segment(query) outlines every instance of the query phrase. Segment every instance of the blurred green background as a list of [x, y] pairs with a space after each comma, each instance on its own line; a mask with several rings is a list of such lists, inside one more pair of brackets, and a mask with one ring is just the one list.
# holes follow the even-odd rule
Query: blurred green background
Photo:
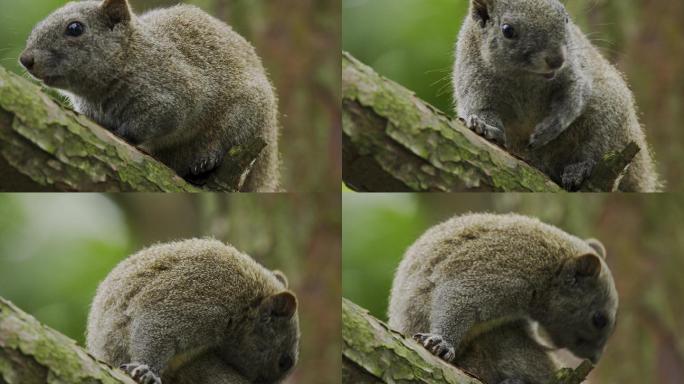
[[[187, 0], [181, 2], [197, 5], [209, 13], [227, 22], [255, 45], [274, 83], [279, 98], [281, 133], [280, 149], [283, 156], [282, 182], [285, 190], [298, 192], [338, 190], [341, 176], [340, 97], [340, 0], [324, 0], [320, 1], [302, 0], [275, 1], [270, 0]], [[17, 73], [23, 73], [18, 63], [18, 58], [34, 25], [54, 10], [67, 2], [66, 0], [0, 0], [0, 64]], [[179, 4], [178, 0], [129, 0], [137, 14], [151, 8]]]
[[271, 269], [280, 269], [288, 276], [290, 287], [298, 296], [301, 331], [300, 360], [288, 383], [329, 383], [339, 381], [340, 363], [340, 206], [338, 193], [301, 195], [153, 194], [102, 195], [98, 194], [0, 194], [0, 295], [49, 326], [73, 338], [83, 345], [87, 312], [97, 286], [117, 263], [139, 249], [157, 242], [193, 237], [212, 236], [232, 244]]
[[376, 317], [385, 320], [389, 293], [394, 273], [405, 251], [425, 230], [455, 215], [470, 212], [519, 213], [533, 216], [583, 238], [594, 237], [600, 239], [608, 250], [608, 263], [614, 275], [620, 297], [619, 322], [616, 332], [609, 341], [607, 351], [591, 377], [593, 383], [643, 384], [647, 383], [672, 384], [684, 382], [684, 286], [684, 206], [679, 195], [626, 195], [480, 194], [357, 194], [344, 193], [343, 198], [343, 220], [342, 283], [343, 296], [368, 309]]
[[[665, 0], [563, 0], [574, 19], [606, 57], [624, 73], [635, 95], [641, 121], [646, 131], [648, 140], [653, 148], [659, 171], [667, 183], [667, 190], [684, 191], [684, 169], [680, 166], [684, 158], [684, 45], [681, 40], [684, 35], [684, 2]], [[449, 115], [453, 117], [451, 75], [456, 37], [468, 8], [468, 0], [342, 0], [342, 45], [344, 49], [372, 67], [381, 74], [405, 86]]]

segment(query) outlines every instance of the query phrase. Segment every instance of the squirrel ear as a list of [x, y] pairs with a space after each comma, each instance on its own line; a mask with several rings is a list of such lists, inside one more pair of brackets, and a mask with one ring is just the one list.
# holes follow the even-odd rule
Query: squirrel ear
[[132, 12], [129, 5], [127, 0], [104, 0], [101, 7], [105, 15], [111, 23], [112, 27], [113, 26], [120, 23], [124, 23], [129, 22], [132, 16]]
[[597, 253], [599, 256], [605, 260], [607, 255], [606, 250], [604, 246], [600, 241], [596, 239], [591, 238], [585, 240]]
[[600, 273], [602, 268], [600, 258], [593, 254], [585, 254], [575, 258], [571, 261], [575, 276], [580, 277], [598, 277]]
[[471, 12], [473, 17], [476, 21], [480, 23], [481, 27], [484, 28], [486, 24], [491, 18], [490, 14], [492, 6], [492, 0], [471, 0]]
[[278, 270], [273, 270], [272, 272], [275, 276], [284, 286], [286, 289], [288, 286], [288, 281], [286, 277], [282, 271]]
[[297, 307], [297, 300], [293, 293], [289, 291], [284, 291], [268, 297], [262, 303], [265, 309], [269, 310], [270, 314], [277, 317], [283, 317], [290, 319], [296, 311]]

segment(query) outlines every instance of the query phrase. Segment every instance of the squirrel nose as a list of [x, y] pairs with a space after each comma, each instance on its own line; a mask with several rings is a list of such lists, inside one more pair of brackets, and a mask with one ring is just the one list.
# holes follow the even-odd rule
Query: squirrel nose
[[547, 56], [545, 59], [546, 62], [549, 68], [549, 69], [556, 70], [562, 67], [564, 63], [564, 58], [562, 54], [557, 54], [559, 55], [555, 55]]
[[21, 63], [26, 69], [31, 70], [33, 67], [35, 63], [35, 59], [33, 55], [27, 52], [23, 52], [20, 57], [20, 61]]

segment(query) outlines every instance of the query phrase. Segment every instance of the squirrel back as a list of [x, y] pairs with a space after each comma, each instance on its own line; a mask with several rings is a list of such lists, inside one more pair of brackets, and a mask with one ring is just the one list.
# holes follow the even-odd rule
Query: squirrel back
[[[597, 362], [614, 328], [618, 299], [612, 275], [605, 261], [606, 250], [596, 239], [583, 240], [536, 219], [519, 215], [469, 214], [453, 218], [426, 231], [406, 252], [396, 272], [392, 286], [388, 313], [390, 327], [414, 338], [444, 360], [460, 366], [461, 360], [481, 336], [513, 322], [539, 323], [552, 344], [559, 348], [566, 348], [577, 356]], [[513, 356], [516, 351], [505, 351]]]
[[155, 375], [171, 379], [178, 370], [198, 362], [220, 361], [247, 379], [270, 383], [284, 377], [296, 362], [299, 333], [295, 296], [287, 289], [287, 281], [281, 273], [270, 271], [234, 248], [218, 241], [205, 239], [193, 239], [157, 245], [142, 250], [120, 263], [99, 286], [88, 317], [87, 348], [94, 356], [116, 366], [133, 363], [133, 369], [144, 364]]

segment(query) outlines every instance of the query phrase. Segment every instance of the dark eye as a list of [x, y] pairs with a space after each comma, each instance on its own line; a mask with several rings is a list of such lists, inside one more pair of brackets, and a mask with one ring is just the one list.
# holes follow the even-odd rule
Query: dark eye
[[593, 315], [592, 320], [593, 325], [598, 329], [602, 329], [606, 327], [608, 320], [606, 316], [602, 313], [598, 312]]
[[503, 34], [505, 38], [511, 39], [516, 38], [517, 34], [515, 30], [511, 25], [507, 24], [503, 24], [501, 28]]
[[291, 356], [287, 355], [284, 355], [280, 357], [278, 364], [281, 371], [282, 372], [289, 370], [292, 366], [293, 364], [293, 360]]
[[78, 22], [72, 22], [67, 26], [66, 30], [66, 34], [67, 36], [76, 37], [81, 36], [84, 32], [85, 27], [82, 23]]
[[569, 23], [569, 17], [566, 16], [565, 20], [566, 24]]

